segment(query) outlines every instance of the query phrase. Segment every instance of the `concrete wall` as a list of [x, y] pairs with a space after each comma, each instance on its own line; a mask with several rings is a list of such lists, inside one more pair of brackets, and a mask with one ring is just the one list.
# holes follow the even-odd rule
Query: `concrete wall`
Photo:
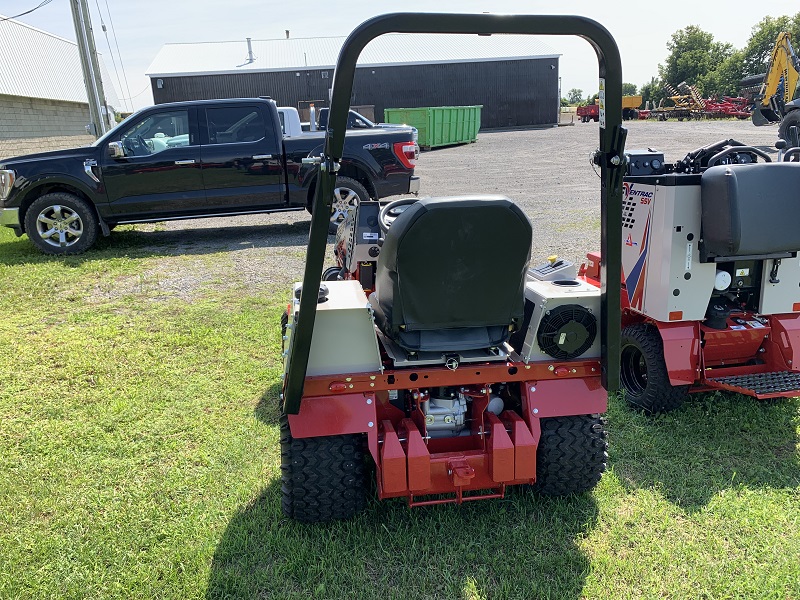
[[84, 126], [90, 122], [88, 104], [84, 104], [4, 95], [0, 95], [0, 158], [87, 145], [93, 142], [95, 138], [87, 134]]

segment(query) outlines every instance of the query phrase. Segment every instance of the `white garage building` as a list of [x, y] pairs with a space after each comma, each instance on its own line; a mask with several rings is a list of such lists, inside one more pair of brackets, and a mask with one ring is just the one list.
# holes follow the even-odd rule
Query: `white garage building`
[[[9, 19], [0, 22], [0, 134], [0, 158], [91, 144], [95, 138], [86, 131], [85, 126], [90, 122], [89, 111], [77, 44], [71, 41], [32, 27], [21, 22]], [[120, 105], [110, 77], [101, 61], [101, 74], [107, 102], [110, 108]]]

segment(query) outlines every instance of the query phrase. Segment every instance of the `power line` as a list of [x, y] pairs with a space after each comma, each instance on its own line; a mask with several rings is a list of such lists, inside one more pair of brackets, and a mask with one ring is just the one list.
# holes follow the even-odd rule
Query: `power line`
[[7, 21], [5, 20], [15, 19], [19, 17], [27, 15], [33, 12], [38, 9], [43, 7], [52, 2], [54, 0], [43, 0], [40, 4], [35, 7], [31, 9], [13, 16], [7, 17], [0, 19], [0, 22]]
[[[116, 61], [109, 39], [107, 29], [104, 21], [102, 12], [100, 8], [99, 1], [95, 0], [99, 16], [100, 16], [101, 27], [104, 34], [106, 40], [109, 53], [111, 57], [113, 67], [120, 90], [122, 92], [122, 81], [119, 75], [119, 72], [117, 68]], [[123, 107], [127, 109], [127, 105]], [[121, 62], [121, 56], [120, 58], [120, 64]]]
[[[116, 34], [112, 15], [109, 7], [108, 0], [104, 0], [106, 8], [109, 18], [109, 22], [111, 27], [112, 35], [115, 41], [115, 45], [117, 49], [117, 54], [119, 58], [120, 65], [125, 83], [125, 87], [128, 94], [129, 98], [131, 98], [131, 94], [124, 65]], [[133, 105], [131, 103], [131, 109], [133, 109]]]
[[151, 87], [149, 83], [148, 85], [146, 85], [144, 89], [135, 95], [128, 98], [121, 98], [121, 100], [131, 100], [139, 96], [145, 92]]

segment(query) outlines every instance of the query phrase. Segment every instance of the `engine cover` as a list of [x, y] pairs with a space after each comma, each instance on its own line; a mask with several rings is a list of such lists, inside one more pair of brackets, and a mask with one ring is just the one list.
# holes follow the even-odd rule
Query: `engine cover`
[[595, 358], [600, 356], [599, 318], [600, 312], [600, 289], [583, 281], [572, 279], [551, 281], [529, 281], [525, 288], [526, 303], [532, 307], [531, 318], [527, 328], [522, 349], [522, 357], [525, 362], [560, 360]]

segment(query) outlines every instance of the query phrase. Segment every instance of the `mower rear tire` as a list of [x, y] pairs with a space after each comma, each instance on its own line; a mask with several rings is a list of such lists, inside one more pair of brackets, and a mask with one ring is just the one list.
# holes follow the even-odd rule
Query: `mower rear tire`
[[550, 496], [563, 496], [581, 493], [593, 489], [599, 481], [606, 468], [607, 454], [606, 434], [603, 421], [599, 415], [577, 415], [542, 419], [540, 423], [541, 429], [541, 436], [537, 452], [536, 481], [532, 489], [542, 494]]
[[299, 521], [308, 523], [350, 518], [363, 511], [366, 505], [366, 481], [362, 435], [345, 435], [298, 439], [292, 438], [287, 417], [283, 414], [280, 419], [281, 435], [281, 449], [282, 509], [285, 515]]
[[679, 408], [688, 394], [688, 385], [674, 386], [670, 383], [664, 356], [663, 343], [657, 328], [649, 323], [638, 323], [624, 328], [621, 335], [621, 365], [620, 380], [625, 393], [625, 399], [631, 406], [649, 414], [668, 412]]

